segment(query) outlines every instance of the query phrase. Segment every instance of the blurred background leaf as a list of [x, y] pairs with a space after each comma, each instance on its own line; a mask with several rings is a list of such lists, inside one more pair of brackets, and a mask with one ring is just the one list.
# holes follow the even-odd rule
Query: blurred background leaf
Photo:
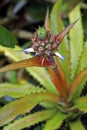
[[7, 47], [9, 47], [13, 48], [17, 42], [17, 41], [14, 35], [12, 34], [14, 33], [12, 33], [8, 30], [2, 26], [0, 26], [0, 45]]

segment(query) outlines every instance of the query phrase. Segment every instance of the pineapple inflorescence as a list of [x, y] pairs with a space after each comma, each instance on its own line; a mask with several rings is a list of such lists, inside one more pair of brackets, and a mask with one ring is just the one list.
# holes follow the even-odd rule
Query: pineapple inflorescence
[[48, 31], [44, 28], [43, 27], [39, 27], [39, 28], [34, 34], [34, 38], [32, 40], [32, 44], [33, 42], [32, 47], [34, 49], [34, 53], [35, 51], [37, 56], [38, 55], [48, 57], [54, 55], [55, 55], [55, 51], [56, 51], [59, 44], [58, 38], [57, 41], [54, 35], [53, 35]]

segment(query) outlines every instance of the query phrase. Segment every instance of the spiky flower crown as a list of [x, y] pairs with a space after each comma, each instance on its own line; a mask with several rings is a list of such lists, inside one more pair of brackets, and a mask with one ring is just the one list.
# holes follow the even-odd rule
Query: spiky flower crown
[[35, 53], [36, 51], [36, 55], [47, 56], [48, 57], [54, 55], [55, 55], [55, 51], [56, 51], [58, 46], [60, 42], [57, 40], [56, 39], [54, 35], [53, 35], [48, 31], [44, 28], [40, 27], [39, 28], [34, 34], [34, 38], [32, 40], [32, 44], [33, 42], [32, 47], [34, 51]]
[[66, 27], [63, 31], [56, 35], [54, 35], [52, 34], [43, 27], [39, 27], [34, 34], [34, 37], [32, 39], [32, 44], [31, 48], [25, 49], [24, 50], [25, 53], [34, 52], [36, 52], [34, 53], [38, 56], [42, 56], [40, 57], [48, 59], [51, 57], [49, 56], [53, 56], [55, 55], [62, 59], [63, 61], [64, 57], [59, 53], [58, 53], [57, 49], [61, 42], [65, 36], [69, 31], [77, 22], [79, 19], [79, 18], [71, 24]]

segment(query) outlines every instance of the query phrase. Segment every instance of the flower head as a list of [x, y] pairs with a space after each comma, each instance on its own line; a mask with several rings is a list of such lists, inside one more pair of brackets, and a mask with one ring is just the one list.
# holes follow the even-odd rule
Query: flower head
[[60, 41], [57, 40], [59, 39], [56, 39], [55, 35], [53, 35], [48, 31], [44, 28], [43, 27], [39, 27], [39, 29], [34, 33], [34, 37], [32, 39], [32, 47], [28, 49], [25, 49], [24, 52], [26, 53], [31, 52], [35, 52], [35, 54], [43, 57], [44, 58], [49, 58], [51, 56], [57, 55], [58, 56], [62, 59], [64, 59], [62, 55], [57, 52], [56, 51], [60, 42]]
[[57, 49], [64, 37], [69, 31], [76, 23], [79, 19], [76, 20], [76, 21], [66, 27], [63, 31], [56, 35], [51, 34], [49, 30], [48, 32], [44, 27], [39, 27], [34, 34], [34, 37], [32, 39], [32, 47], [28, 49], [25, 49], [24, 52], [27, 53], [31, 52], [35, 52], [35, 54], [42, 57], [43, 58], [49, 59], [51, 55], [52, 56], [57, 56], [63, 60], [64, 58], [62, 55], [57, 52]]
[[32, 40], [32, 44], [33, 42], [32, 47], [33, 49], [38, 55], [47, 56], [53, 55], [57, 48], [59, 42], [57, 42], [59, 41], [55, 39], [55, 36], [54, 36], [48, 31], [43, 28], [40, 27], [41, 30], [40, 31], [42, 31], [42, 33], [40, 32], [38, 31], [40, 30], [37, 30], [34, 35], [34, 38]]

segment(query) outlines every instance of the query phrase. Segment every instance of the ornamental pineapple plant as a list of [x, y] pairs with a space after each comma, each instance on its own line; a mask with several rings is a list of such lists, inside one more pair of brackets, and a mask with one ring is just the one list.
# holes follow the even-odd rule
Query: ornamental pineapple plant
[[[80, 120], [82, 115], [87, 112], [87, 96], [80, 96], [85, 84], [87, 80], [86, 75], [87, 77], [87, 65], [86, 61], [87, 51], [87, 41], [84, 41], [83, 34], [83, 30], [81, 20], [81, 14], [79, 5], [72, 10], [69, 15], [70, 24], [63, 30], [63, 24], [60, 15], [60, 7], [62, 4], [61, 0], [55, 3], [52, 10], [50, 16], [50, 20], [48, 11], [47, 13], [44, 27], [40, 27], [36, 31], [32, 40], [32, 44], [31, 48], [25, 49], [20, 57], [19, 54], [15, 54], [15, 50], [19, 49], [21, 48], [17, 46], [13, 49], [2, 46], [0, 46], [0, 51], [10, 58], [15, 61], [15, 62], [0, 69], [0, 73], [8, 71], [17, 69], [24, 68], [37, 80], [43, 85], [43, 89], [39, 86], [35, 86], [29, 82], [25, 82], [21, 84], [17, 84], [3, 83], [0, 84], [0, 96], [2, 97], [6, 95], [11, 97], [15, 99], [15, 100], [7, 104], [0, 109], [0, 126], [3, 126], [3, 130], [19, 130], [37, 124], [37, 123], [45, 121], [45, 123], [42, 129], [45, 130], [56, 130], [59, 128], [63, 129], [67, 127], [71, 130], [77, 130], [79, 126], [80, 130], [85, 130], [85, 128]], [[31, 110], [38, 104], [44, 107], [44, 109], [33, 113]], [[69, 31], [69, 40], [65, 36]], [[30, 52], [34, 52], [35, 54], [33, 58]], [[16, 118], [21, 114], [20, 118]], [[28, 54], [23, 53], [29, 53]]]

